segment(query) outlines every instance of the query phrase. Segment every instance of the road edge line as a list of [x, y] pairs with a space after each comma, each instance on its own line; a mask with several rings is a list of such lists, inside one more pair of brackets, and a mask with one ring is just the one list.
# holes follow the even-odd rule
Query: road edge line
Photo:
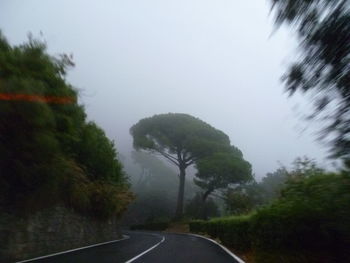
[[165, 241], [165, 237], [163, 236], [162, 235], [162, 240], [150, 248], [146, 250], [138, 255], [132, 258], [127, 261], [124, 262], [126, 263], [130, 263], [134, 261], [144, 255], [152, 250], [158, 246]]
[[17, 261], [14, 263], [23, 263], [37, 260], [46, 258], [68, 253], [72, 252], [89, 248], [99, 246], [122, 241], [131, 237], [127, 235], [122, 235], [123, 237], [122, 239], [114, 240], [101, 243], [99, 243], [83, 247], [77, 248], [56, 253], [43, 256], [38, 257], [25, 260], [21, 261]]
[[237, 263], [245, 263], [245, 261], [244, 261], [240, 258], [234, 254], [227, 248], [216, 241], [212, 239], [208, 238], [207, 237], [196, 234], [188, 233], [184, 233], [184, 234], [197, 237], [208, 240], [222, 248], [222, 249], [237, 261], [239, 262]]

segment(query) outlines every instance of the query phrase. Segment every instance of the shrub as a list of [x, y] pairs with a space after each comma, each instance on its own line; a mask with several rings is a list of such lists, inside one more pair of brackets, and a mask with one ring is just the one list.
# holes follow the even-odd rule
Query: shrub
[[[128, 189], [128, 184], [120, 163], [117, 158], [117, 153], [113, 143], [106, 136], [102, 129], [92, 122], [87, 122], [84, 107], [76, 103], [78, 92], [65, 80], [66, 70], [73, 65], [68, 56], [63, 55], [59, 58], [54, 58], [47, 54], [45, 44], [32, 39], [22, 45], [12, 47], [0, 33], [0, 79], [1, 93], [6, 95], [0, 102], [0, 183], [1, 187], [0, 196], [0, 209], [6, 212], [27, 216], [47, 207], [63, 204], [81, 213], [100, 218], [119, 216], [125, 209], [132, 197]], [[68, 102], [56, 103], [55, 100], [62, 101], [68, 98]], [[57, 98], [50, 101], [46, 98]], [[41, 98], [36, 101], [33, 97]], [[12, 100], [7, 97], [18, 98]]]
[[346, 173], [339, 174], [321, 174], [290, 181], [282, 193], [282, 197], [267, 207], [262, 208], [252, 215], [217, 219], [206, 221], [191, 221], [190, 230], [194, 232], [203, 232], [218, 238], [226, 245], [241, 250], [253, 249], [255, 253], [257, 262], [350, 262], [350, 254], [348, 250], [350, 243], [350, 176]]
[[195, 221], [191, 221], [189, 225], [191, 232], [202, 233], [206, 233], [214, 238], [218, 238], [222, 241], [224, 245], [240, 250], [245, 251], [251, 248], [250, 220], [251, 216], [234, 216], [236, 217], [222, 218], [215, 219], [208, 221], [197, 220]]

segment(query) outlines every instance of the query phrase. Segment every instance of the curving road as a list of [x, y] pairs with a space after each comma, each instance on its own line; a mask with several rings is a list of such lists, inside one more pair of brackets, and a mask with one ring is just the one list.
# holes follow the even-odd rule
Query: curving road
[[200, 237], [191, 235], [166, 233], [148, 232], [125, 232], [128, 238], [115, 242], [83, 249], [35, 260], [26, 261], [24, 262], [57, 263], [116, 263], [121, 262], [132, 263], [155, 263], [159, 262], [174, 263], [191, 263], [195, 262], [208, 263], [236, 263], [243, 262], [235, 258], [218, 245], [210, 241]]

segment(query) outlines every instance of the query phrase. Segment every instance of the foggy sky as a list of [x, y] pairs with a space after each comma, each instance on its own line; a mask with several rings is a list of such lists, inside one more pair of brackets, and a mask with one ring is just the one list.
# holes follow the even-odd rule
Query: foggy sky
[[267, 2], [263, 0], [121, 0], [102, 0], [98, 1], [76, 0], [0, 0], [0, 28], [11, 44], [18, 44], [26, 40], [28, 31], [40, 38], [41, 31], [51, 54], [72, 53], [77, 67], [69, 72], [68, 81], [81, 90], [80, 102], [85, 104], [89, 119], [97, 122], [116, 143], [118, 151], [126, 155], [132, 146], [129, 128], [140, 119], [156, 114], [169, 112], [188, 113], [205, 121], [228, 134], [233, 144], [242, 150], [245, 158], [250, 162], [257, 177], [261, 177], [278, 167], [278, 161], [286, 165], [290, 164], [295, 157], [306, 155], [324, 163], [325, 151], [312, 134], [312, 129], [302, 132], [309, 125], [302, 121], [295, 110], [296, 105], [304, 103], [302, 98], [288, 99], [284, 93], [280, 78], [295, 53], [296, 43], [289, 31], [283, 28], [271, 35], [274, 29]]

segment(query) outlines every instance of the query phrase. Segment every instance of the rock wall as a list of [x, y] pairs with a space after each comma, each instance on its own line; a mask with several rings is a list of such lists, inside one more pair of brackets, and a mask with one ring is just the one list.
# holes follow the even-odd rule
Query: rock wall
[[119, 239], [121, 235], [116, 219], [107, 222], [103, 221], [97, 221], [90, 218], [81, 216], [63, 207], [56, 207], [38, 213], [28, 218], [19, 218], [9, 214], [0, 213], [0, 263], [13, 262], [45, 255], [71, 249], [112, 240]]

